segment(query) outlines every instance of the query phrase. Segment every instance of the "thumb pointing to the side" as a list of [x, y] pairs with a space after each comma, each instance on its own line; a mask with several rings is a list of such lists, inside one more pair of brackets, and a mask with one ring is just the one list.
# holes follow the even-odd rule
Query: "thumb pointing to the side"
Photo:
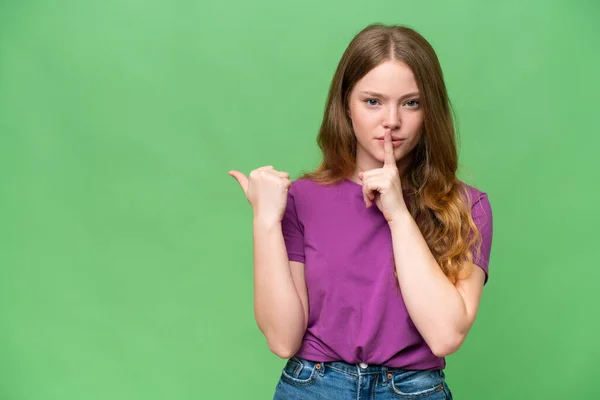
[[244, 192], [245, 195], [247, 195], [248, 183], [248, 178], [241, 172], [234, 170], [232, 170], [228, 172], [229, 175], [236, 179]]

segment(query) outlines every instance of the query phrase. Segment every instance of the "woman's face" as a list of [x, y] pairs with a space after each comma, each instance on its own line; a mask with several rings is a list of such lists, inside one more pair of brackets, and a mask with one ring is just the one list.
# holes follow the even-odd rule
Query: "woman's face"
[[350, 96], [348, 111], [357, 141], [357, 169], [354, 173], [382, 167], [384, 158], [383, 136], [387, 130], [392, 135], [395, 157], [402, 176], [410, 160], [409, 155], [421, 138], [423, 122], [423, 112], [420, 105], [418, 87], [411, 69], [404, 63], [397, 61], [386, 61], [368, 72], [354, 87]]

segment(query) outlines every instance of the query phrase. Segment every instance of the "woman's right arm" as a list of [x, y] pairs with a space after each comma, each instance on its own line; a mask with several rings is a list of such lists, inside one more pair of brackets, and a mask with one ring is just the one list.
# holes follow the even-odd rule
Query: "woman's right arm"
[[264, 335], [271, 351], [281, 358], [288, 358], [294, 355], [300, 347], [308, 323], [308, 298], [304, 275], [304, 264], [296, 261], [289, 261], [282, 232], [281, 222], [271, 222], [254, 217], [253, 226], [254, 248], [254, 307], [255, 317], [259, 328]]
[[276, 170], [271, 166], [264, 166], [252, 171], [247, 179], [240, 171], [230, 171], [229, 175], [233, 176], [241, 186], [253, 210], [254, 276], [254, 311], [257, 324], [267, 341], [270, 350], [281, 358], [288, 358], [294, 355], [300, 347], [308, 323], [308, 298], [304, 275], [304, 264], [289, 260], [282, 229], [282, 221], [287, 202], [288, 190], [291, 185], [288, 173]]

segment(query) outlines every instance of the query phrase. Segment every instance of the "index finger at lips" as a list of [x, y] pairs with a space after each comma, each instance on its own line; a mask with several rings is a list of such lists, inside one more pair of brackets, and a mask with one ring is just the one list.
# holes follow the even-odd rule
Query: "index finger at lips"
[[396, 162], [393, 150], [393, 146], [392, 141], [391, 132], [387, 131], [384, 135], [384, 166], [396, 166]]

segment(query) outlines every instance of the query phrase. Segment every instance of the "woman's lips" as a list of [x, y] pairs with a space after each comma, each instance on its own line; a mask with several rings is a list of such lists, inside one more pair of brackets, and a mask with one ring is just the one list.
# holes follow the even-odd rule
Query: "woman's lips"
[[[398, 147], [402, 145], [405, 140], [404, 139], [396, 138], [393, 137], [392, 139], [392, 143], [393, 147]], [[378, 138], [376, 139], [380, 144], [384, 145], [384, 138]]]

